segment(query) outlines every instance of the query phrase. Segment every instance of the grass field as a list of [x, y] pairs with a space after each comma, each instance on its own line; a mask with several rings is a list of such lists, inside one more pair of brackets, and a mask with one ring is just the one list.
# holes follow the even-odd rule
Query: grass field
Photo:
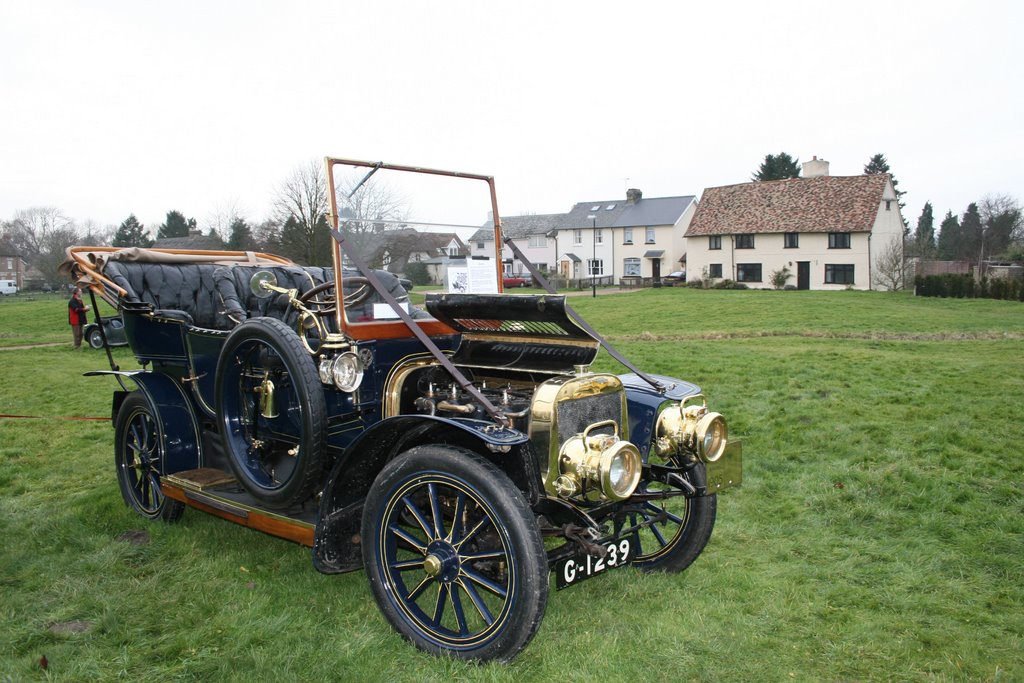
[[[628, 568], [555, 594], [534, 643], [511, 665], [476, 665], [429, 657], [403, 642], [378, 613], [362, 573], [323, 577], [312, 568], [308, 550], [190, 510], [177, 526], [147, 523], [131, 514], [120, 500], [112, 464], [112, 430], [107, 422], [0, 419], [0, 680], [263, 680], [705, 681], [1024, 680], [1024, 353], [1024, 305], [1012, 302], [926, 299], [864, 292], [698, 291], [676, 288], [570, 300], [644, 370], [696, 380], [744, 441], [745, 486], [721, 496], [716, 530], [703, 556], [681, 576], [645, 576]], [[0, 351], [5, 388], [0, 397], [0, 413], [58, 416], [107, 416], [112, 380], [80, 376], [106, 364], [97, 351], [71, 352], [63, 300], [0, 302], [0, 345], [61, 340], [64, 346]], [[135, 366], [126, 349], [117, 350], [118, 363]]]

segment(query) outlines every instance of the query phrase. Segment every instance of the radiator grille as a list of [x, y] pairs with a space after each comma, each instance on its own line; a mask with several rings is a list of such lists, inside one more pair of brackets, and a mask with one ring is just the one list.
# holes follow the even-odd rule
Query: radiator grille
[[[557, 409], [557, 427], [559, 444], [563, 444], [566, 440], [577, 434], [582, 433], [584, 429], [595, 422], [613, 420], [619, 425], [621, 430], [623, 392], [618, 391], [611, 393], [607, 393], [559, 402]], [[595, 429], [591, 434], [612, 434], [614, 429], [610, 426]]]

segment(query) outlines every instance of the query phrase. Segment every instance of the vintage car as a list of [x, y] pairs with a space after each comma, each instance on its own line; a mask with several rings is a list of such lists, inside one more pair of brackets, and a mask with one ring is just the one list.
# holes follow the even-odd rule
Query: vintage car
[[105, 344], [109, 346], [124, 346], [128, 344], [124, 329], [124, 325], [121, 316], [103, 316], [97, 321], [88, 323], [83, 329], [83, 337], [93, 349], [103, 349]]
[[[332, 243], [328, 267], [301, 266], [273, 254], [73, 247], [66, 264], [76, 281], [120, 310], [131, 349], [144, 369], [93, 371], [117, 377], [123, 389], [113, 393], [114, 449], [117, 477], [124, 501], [144, 518], [174, 522], [186, 506], [311, 547], [313, 566], [324, 574], [363, 569], [382, 614], [400, 634], [423, 650], [462, 658], [508, 661], [524, 648], [541, 625], [552, 581], [558, 590], [626, 565], [643, 571], [682, 572], [701, 554], [713, 530], [718, 492], [741, 482], [741, 447], [694, 383], [640, 372], [576, 314], [530, 264], [531, 274], [550, 294], [501, 294], [502, 243], [528, 263], [512, 241], [503, 241], [493, 180], [490, 176], [327, 158]], [[490, 293], [427, 293], [424, 310], [411, 305], [399, 278], [386, 270], [374, 239], [388, 237], [390, 224], [380, 218], [362, 222], [346, 202], [381, 179], [377, 175], [467, 183], [484, 194], [483, 206], [494, 218], [496, 252]], [[590, 369], [601, 347], [627, 370], [618, 374]], [[415, 224], [405, 217], [393, 229], [407, 231]]]

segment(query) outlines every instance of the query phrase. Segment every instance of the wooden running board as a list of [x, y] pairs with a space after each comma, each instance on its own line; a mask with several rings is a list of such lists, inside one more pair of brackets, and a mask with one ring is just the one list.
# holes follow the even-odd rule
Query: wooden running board
[[209, 468], [202, 468], [161, 477], [161, 489], [167, 497], [207, 513], [262, 532], [310, 547], [313, 547], [315, 526], [311, 523], [289, 517], [220, 496], [212, 488], [234, 482], [234, 478], [222, 471]]

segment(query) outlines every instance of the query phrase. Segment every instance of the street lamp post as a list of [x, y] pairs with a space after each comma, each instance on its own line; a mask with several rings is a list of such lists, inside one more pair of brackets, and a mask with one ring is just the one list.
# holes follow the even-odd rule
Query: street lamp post
[[592, 239], [593, 255], [590, 267], [590, 273], [592, 281], [592, 297], [596, 299], [596, 215], [591, 215], [587, 216], [592, 220]]

